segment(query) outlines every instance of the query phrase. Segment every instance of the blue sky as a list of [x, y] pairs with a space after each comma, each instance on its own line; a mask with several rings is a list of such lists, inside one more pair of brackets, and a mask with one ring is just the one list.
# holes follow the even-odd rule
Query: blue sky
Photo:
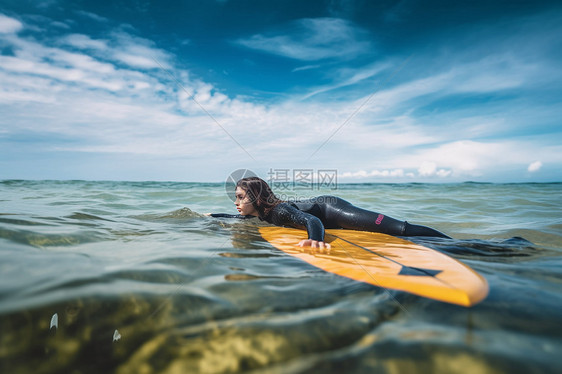
[[126, 0], [116, 1], [3, 0], [0, 4], [0, 179], [172, 180], [177, 181], [223, 181], [234, 169], [249, 168], [266, 179], [269, 171], [336, 170], [339, 182], [457, 182], [462, 181], [525, 182], [562, 181], [562, 6], [560, 2], [522, 1], [257, 1], [158, 1]]

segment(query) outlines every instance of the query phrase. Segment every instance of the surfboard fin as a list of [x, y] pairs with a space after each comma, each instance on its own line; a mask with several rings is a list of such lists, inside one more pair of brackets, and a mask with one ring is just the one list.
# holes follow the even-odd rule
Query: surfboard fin
[[435, 276], [440, 273], [442, 272], [442, 270], [438, 270], [422, 268], [411, 267], [403, 266], [401, 270], [398, 274], [398, 275], [419, 276]]

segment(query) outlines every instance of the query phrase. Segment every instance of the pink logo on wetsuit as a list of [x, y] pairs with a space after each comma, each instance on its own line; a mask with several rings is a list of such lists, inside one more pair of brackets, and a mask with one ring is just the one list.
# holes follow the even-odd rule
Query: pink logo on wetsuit
[[375, 222], [378, 225], [380, 225], [382, 222], [384, 218], [384, 215], [380, 214], [379, 214]]

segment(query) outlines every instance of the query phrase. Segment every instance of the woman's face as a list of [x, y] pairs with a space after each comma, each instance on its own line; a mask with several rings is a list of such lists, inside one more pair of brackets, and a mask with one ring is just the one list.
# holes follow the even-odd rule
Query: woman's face
[[248, 215], [257, 216], [259, 215], [252, 203], [248, 197], [246, 191], [239, 187], [236, 187], [235, 194], [236, 198], [235, 203], [237, 209], [241, 215]]

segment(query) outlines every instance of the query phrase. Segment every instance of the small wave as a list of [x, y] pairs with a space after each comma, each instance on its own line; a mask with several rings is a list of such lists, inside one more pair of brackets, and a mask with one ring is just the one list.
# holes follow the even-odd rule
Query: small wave
[[237, 273], [233, 273], [235, 274], [228, 274], [223, 277], [227, 281], [246, 281], [262, 279], [284, 279], [281, 277], [269, 277], [256, 275]]
[[27, 226], [42, 226], [47, 225], [46, 223], [21, 219], [13, 218], [7, 218], [1, 217], [2, 216], [8, 215], [6, 214], [0, 214], [0, 224], [1, 223], [5, 223], [14, 225]]
[[161, 214], [147, 214], [139, 215], [132, 217], [144, 221], [149, 221], [172, 220], [179, 220], [197, 218], [204, 217], [204, 215], [196, 212], [186, 207], [167, 213]]
[[99, 237], [98, 233], [92, 232], [83, 232], [72, 234], [46, 234], [22, 230], [20, 231], [16, 230], [0, 229], [0, 238], [6, 239], [12, 242], [28, 245], [39, 248], [58, 246], [74, 246], [85, 243], [97, 242], [105, 239]]
[[203, 217], [204, 215], [198, 213], [186, 207], [171, 212], [162, 216], [162, 218], [174, 218], [172, 219], [194, 218]]
[[432, 241], [416, 240], [417, 243], [426, 245], [432, 248], [454, 255], [474, 256], [497, 257], [528, 257], [537, 254], [538, 250], [533, 243], [521, 237], [513, 237], [499, 242], [495, 242], [477, 239], [461, 240], [454, 240]]
[[64, 217], [69, 219], [84, 220], [100, 220], [114, 222], [114, 221], [100, 217], [94, 215], [78, 212], [76, 212], [66, 217]]

